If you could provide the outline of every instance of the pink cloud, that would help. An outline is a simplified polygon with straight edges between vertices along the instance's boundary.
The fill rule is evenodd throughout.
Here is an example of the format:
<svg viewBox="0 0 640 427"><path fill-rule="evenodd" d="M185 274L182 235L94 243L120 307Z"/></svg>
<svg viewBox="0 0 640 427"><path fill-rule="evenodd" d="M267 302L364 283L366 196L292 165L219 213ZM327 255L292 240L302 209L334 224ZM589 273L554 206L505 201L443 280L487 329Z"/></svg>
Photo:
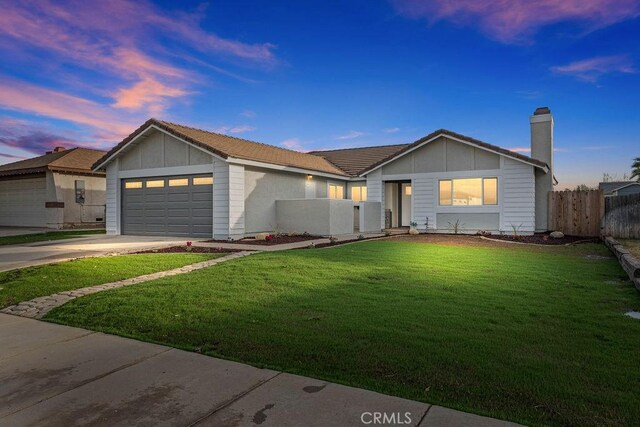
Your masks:
<svg viewBox="0 0 640 427"><path fill-rule="evenodd" d="M131 87L119 89L114 96L116 101L112 106L119 108L137 110L147 105L150 106L149 111L152 116L156 116L162 113L166 107L166 98L180 97L186 95L188 92L182 89L170 87L150 77L145 77Z"/></svg>
<svg viewBox="0 0 640 427"><path fill-rule="evenodd" d="M118 140L129 134L145 117L120 114L108 107L92 101L60 92L13 80L5 79L0 79L0 106L11 110L31 113L39 115L68 121L98 130L104 135L113 140Z"/></svg>
<svg viewBox="0 0 640 427"><path fill-rule="evenodd" d="M461 25L477 26L486 34L492 38L505 43L526 43L538 29L547 25L568 21L576 21L585 24L589 30L606 27L615 23L640 16L640 6L637 0L487 0L483 1L473 0L391 0L396 9L401 14L416 19L425 19L432 23L445 20Z"/></svg>
<svg viewBox="0 0 640 427"><path fill-rule="evenodd" d="M581 80L589 82L596 82L602 76L606 74L615 73L633 74L637 72L628 56L622 55L616 56L604 56L591 58L577 61L564 65L551 67L551 71L557 74L561 74L573 76Z"/></svg>
<svg viewBox="0 0 640 427"><path fill-rule="evenodd" d="M271 66L277 62L269 43L251 44L222 38L201 28L199 15L161 10L150 2L125 0L96 2L74 0L64 3L45 0L6 3L0 16L0 36L18 44L21 56L26 54L25 44L56 55L54 61L61 57L79 67L92 69L117 80L116 87L109 89L93 88L92 92L113 97L113 107L144 112L148 115L158 115L168 107L172 99L183 97L194 92L186 88L204 78L185 68L185 61L240 80L254 82L208 63L215 56L256 64ZM177 47L170 50L166 49L164 39L170 39ZM197 61L189 54L189 50L199 52ZM109 82L113 86L112 80L102 78L101 82ZM36 51L36 58L40 61L40 53ZM180 60L179 65L174 65L176 58Z"/></svg>

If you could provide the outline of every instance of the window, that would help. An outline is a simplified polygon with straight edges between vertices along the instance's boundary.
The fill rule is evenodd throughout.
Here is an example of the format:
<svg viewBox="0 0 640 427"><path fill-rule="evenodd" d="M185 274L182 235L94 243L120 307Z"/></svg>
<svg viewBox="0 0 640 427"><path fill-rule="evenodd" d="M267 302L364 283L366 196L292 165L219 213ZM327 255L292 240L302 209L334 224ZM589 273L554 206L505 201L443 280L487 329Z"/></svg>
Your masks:
<svg viewBox="0 0 640 427"><path fill-rule="evenodd" d="M452 180L441 180L439 183L439 205L452 205Z"/></svg>
<svg viewBox="0 0 640 427"><path fill-rule="evenodd" d="M146 187L149 188L163 188L165 185L165 181L163 180L152 180L150 181L146 181Z"/></svg>
<svg viewBox="0 0 640 427"><path fill-rule="evenodd" d="M355 202L366 201L367 199L367 187L365 186L355 186L351 188L351 199Z"/></svg>
<svg viewBox="0 0 640 427"><path fill-rule="evenodd" d="M172 187L187 186L189 185L189 181L188 178L182 178L180 179L170 179L169 182L169 186Z"/></svg>
<svg viewBox="0 0 640 427"><path fill-rule="evenodd" d="M483 189L483 205L498 205L498 199L497 195L498 191L497 186L497 178L484 178L483 183L484 188Z"/></svg>
<svg viewBox="0 0 640 427"><path fill-rule="evenodd" d="M212 185L213 183L213 177L194 177L193 180L193 185Z"/></svg>
<svg viewBox="0 0 640 427"><path fill-rule="evenodd" d="M75 193L76 203L83 204L84 204L85 200L85 181L83 180L75 180Z"/></svg>
<svg viewBox="0 0 640 427"><path fill-rule="evenodd" d="M343 199L344 197L344 189L343 185L330 184L329 187L329 198L334 199Z"/></svg>
<svg viewBox="0 0 640 427"><path fill-rule="evenodd" d="M443 206L467 206L498 205L498 191L497 178L492 178L469 178L446 180L439 180L439 204Z"/></svg>
<svg viewBox="0 0 640 427"><path fill-rule="evenodd" d="M128 181L130 182L125 182L125 189L141 189L142 187L142 182L140 181Z"/></svg>

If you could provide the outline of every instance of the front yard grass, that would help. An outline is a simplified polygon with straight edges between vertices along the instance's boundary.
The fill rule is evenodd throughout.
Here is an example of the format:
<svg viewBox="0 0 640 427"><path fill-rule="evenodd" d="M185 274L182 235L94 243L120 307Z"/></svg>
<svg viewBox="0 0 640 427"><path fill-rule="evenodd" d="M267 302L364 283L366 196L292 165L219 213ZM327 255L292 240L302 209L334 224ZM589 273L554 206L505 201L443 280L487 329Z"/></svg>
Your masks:
<svg viewBox="0 0 640 427"><path fill-rule="evenodd" d="M225 254L137 254L108 257L87 258L71 261L8 271L0 273L0 308L2 308L38 297L60 292L101 284L175 268L221 256Z"/></svg>
<svg viewBox="0 0 640 427"><path fill-rule="evenodd" d="M640 309L640 297L610 253L600 244L545 248L512 245L473 247L391 241L363 242L338 248L262 253L187 274L79 298L47 314L48 320L126 336L372 390L533 425L634 425L640 420L640 322L622 314L630 309Z"/></svg>
<svg viewBox="0 0 640 427"><path fill-rule="evenodd" d="M45 241L60 240L81 237L86 235L99 234L105 234L105 229L97 229L95 230L80 230L58 231L30 234L11 236L6 236L0 237L0 245L8 245L21 244Z"/></svg>

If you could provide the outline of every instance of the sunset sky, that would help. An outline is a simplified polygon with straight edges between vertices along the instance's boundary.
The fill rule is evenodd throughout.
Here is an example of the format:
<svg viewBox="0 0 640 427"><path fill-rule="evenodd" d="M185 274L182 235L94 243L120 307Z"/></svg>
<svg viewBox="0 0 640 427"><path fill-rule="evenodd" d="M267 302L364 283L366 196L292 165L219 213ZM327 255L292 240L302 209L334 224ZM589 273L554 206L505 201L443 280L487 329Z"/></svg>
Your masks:
<svg viewBox="0 0 640 427"><path fill-rule="evenodd" d="M221 1L199 2L94 1L0 1L0 164L38 155L58 145L109 149L150 117L154 117L298 150L326 149L412 142L436 129L445 128L527 154L529 143L529 116L537 106L550 106L556 121L556 175L562 188L597 183L605 172L622 177L640 151L640 0L494 0L490 1L460 0Z"/></svg>

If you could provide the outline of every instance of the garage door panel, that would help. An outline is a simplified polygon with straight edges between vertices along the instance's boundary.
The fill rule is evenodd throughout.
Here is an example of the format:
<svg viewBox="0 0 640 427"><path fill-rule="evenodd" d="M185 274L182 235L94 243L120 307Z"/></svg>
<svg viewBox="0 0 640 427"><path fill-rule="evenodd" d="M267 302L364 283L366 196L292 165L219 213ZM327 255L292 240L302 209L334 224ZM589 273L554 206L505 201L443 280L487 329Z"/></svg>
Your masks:
<svg viewBox="0 0 640 427"><path fill-rule="evenodd" d="M181 193L173 194L169 193L171 194L167 194L167 201L172 202L189 202L189 194L187 193Z"/></svg>
<svg viewBox="0 0 640 427"><path fill-rule="evenodd" d="M145 185L138 189L126 189L124 183L128 180L123 180L122 187L122 234L160 235L188 237L211 237L213 228L213 185L193 185L193 176L173 176L164 178L166 185L162 187L149 188ZM130 181L153 181L159 178L135 178ZM185 186L170 186L169 182L176 183L189 183Z"/></svg>
<svg viewBox="0 0 640 427"><path fill-rule="evenodd" d="M0 225L7 226L30 226L45 227L47 224L45 203L46 199L46 178L43 176L34 178L7 180L0 181Z"/></svg>
<svg viewBox="0 0 640 427"><path fill-rule="evenodd" d="M194 193L192 196L192 201L197 202L212 202L213 198L212 197L212 192L210 193Z"/></svg>

